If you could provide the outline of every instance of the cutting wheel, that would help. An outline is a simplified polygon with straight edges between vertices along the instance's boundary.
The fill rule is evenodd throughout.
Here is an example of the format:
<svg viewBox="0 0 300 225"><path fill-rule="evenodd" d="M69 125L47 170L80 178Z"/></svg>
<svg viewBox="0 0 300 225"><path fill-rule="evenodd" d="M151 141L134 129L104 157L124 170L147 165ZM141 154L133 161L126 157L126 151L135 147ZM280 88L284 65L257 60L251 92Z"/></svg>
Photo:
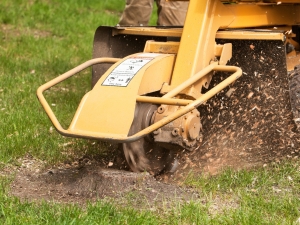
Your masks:
<svg viewBox="0 0 300 225"><path fill-rule="evenodd" d="M175 151L169 150L162 147L153 141L151 134L150 134L142 138L137 141L129 143L124 143L123 146L124 153L128 164L132 171L137 172L147 171L152 174L155 175L165 172L174 172L177 166L176 153ZM151 124L151 120L153 113L157 110L157 106L155 105L144 103L137 103L135 111L135 115L129 134L130 135L134 134L147 127Z"/></svg>

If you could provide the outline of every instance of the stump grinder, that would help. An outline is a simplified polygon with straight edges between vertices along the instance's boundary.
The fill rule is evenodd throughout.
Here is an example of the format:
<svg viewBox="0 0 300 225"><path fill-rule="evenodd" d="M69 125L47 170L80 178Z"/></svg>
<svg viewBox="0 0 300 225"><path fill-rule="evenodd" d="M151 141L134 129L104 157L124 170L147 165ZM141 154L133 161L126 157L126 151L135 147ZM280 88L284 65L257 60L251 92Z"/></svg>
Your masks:
<svg viewBox="0 0 300 225"><path fill-rule="evenodd" d="M265 60L248 57L243 49L252 50L257 46L269 45L264 52L277 67L272 69L280 72L281 76L286 77L290 74L290 89L291 103L295 123L300 127L300 76L297 72L300 59L298 55L300 35L300 0L190 0L184 27L114 27L100 26L95 32L93 52L93 58L39 87L37 91L38 98L53 124L59 133L66 136L101 140L121 144L128 164L133 172L147 171L153 174L176 171L176 156L182 151L197 151L203 140L201 117L198 107L223 90L231 86L239 78L248 75L242 71L248 66L256 67L256 60ZM69 127L65 129L60 124L43 95L44 91L89 67L92 67L92 89L84 95ZM211 85L212 77L226 74L218 83ZM230 63L233 56L238 60Z"/></svg>

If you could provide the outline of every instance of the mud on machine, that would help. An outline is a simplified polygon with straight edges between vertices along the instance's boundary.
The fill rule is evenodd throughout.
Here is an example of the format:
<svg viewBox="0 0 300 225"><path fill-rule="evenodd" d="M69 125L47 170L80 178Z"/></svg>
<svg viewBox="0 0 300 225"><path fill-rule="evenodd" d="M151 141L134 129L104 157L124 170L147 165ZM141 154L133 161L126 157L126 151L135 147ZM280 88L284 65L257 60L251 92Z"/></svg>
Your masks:
<svg viewBox="0 0 300 225"><path fill-rule="evenodd" d="M93 58L39 87L37 91L38 98L53 124L59 133L66 136L103 140L111 142L122 143L123 150L128 164L133 171L148 171L153 174L170 171L176 168L175 162L176 154L182 150L195 151L201 144L202 138L201 114L196 108L231 84L243 74L240 67L227 65L233 54L231 40L262 40L266 41L277 40L281 42L283 47L290 45L293 49L288 53L294 57L287 57L288 70L292 70L299 60L297 53L299 46L300 0L207 0L203 1L195 0L190 0L185 23L183 27L111 27L101 26L96 30L94 39ZM44 91L89 67L92 67L92 90L84 95L68 129L63 128L57 119L43 95ZM227 72L228 77L210 89L211 80L217 71ZM300 103L297 106L296 91L291 94L293 112L297 123L299 115ZM217 44L217 39L223 39L223 44ZM285 51L280 57L286 57ZM122 114L118 109L122 108Z"/></svg>

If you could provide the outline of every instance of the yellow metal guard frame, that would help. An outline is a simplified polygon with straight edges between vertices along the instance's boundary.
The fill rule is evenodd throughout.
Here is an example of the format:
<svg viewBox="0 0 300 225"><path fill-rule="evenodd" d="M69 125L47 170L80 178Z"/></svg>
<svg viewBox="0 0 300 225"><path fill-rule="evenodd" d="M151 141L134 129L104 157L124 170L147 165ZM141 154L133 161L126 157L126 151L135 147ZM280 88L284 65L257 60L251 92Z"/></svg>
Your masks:
<svg viewBox="0 0 300 225"><path fill-rule="evenodd" d="M139 132L131 136L124 136L107 133L95 133L87 131L77 132L76 133L63 128L54 114L51 108L43 95L43 92L61 82L67 79L85 69L93 65L103 63L116 63L121 59L113 58L97 58L88 61L80 65L43 85L38 88L37 93L38 98L53 124L59 133L66 136L74 137L91 138L119 142L130 142L135 141L152 132L191 111L199 106L239 78L242 74L242 70L240 68L233 66L222 66L214 64L208 66L160 98L158 97L137 96L136 101L139 102L146 102L155 104L178 105L184 106L182 108L170 115ZM189 87L212 71L232 72L233 74L195 100L186 100L173 98L183 90Z"/></svg>

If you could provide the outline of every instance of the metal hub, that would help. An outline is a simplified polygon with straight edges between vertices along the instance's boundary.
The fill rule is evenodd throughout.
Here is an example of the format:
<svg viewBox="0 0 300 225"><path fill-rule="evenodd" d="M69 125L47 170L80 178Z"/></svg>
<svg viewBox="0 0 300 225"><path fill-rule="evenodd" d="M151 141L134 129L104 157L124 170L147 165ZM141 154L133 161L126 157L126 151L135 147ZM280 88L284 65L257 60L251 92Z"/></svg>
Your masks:
<svg viewBox="0 0 300 225"><path fill-rule="evenodd" d="M123 143L123 150L128 164L132 171L137 172L147 171L152 174L156 175L163 172L172 172L176 169L177 165L176 156L176 152L168 149L166 149L154 142L153 138L151 134L150 134L142 138L137 141L129 143ZM153 113L157 110L157 106L151 104L141 103L137 103L135 111L135 116L130 130L129 135L131 135L147 127L151 124L151 120Z"/></svg>
<svg viewBox="0 0 300 225"><path fill-rule="evenodd" d="M177 148L178 150L185 149L191 151L197 149L199 145L202 141L202 135L201 131L202 127L200 119L200 114L198 110L195 109L190 112L180 117L166 125L160 128L154 132L154 141L164 147L168 149L172 149ZM180 106L169 106L163 105L158 108L157 113L153 117L153 121L157 122L180 109Z"/></svg>

